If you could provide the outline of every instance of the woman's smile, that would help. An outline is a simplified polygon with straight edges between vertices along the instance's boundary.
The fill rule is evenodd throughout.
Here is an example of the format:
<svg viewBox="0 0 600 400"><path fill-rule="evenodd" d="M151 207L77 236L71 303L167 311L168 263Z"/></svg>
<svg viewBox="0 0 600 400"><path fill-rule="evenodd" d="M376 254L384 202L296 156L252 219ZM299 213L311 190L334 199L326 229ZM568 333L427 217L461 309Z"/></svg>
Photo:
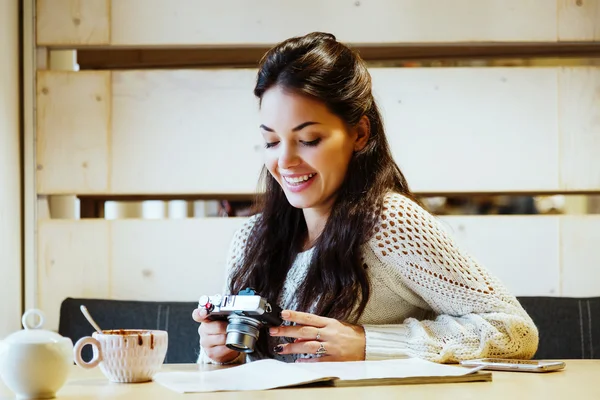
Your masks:
<svg viewBox="0 0 600 400"><path fill-rule="evenodd" d="M282 178L285 183L285 185L291 192L297 193L304 190L308 188L316 178L317 174L315 173L308 173L310 174L298 175L299 174L293 175L282 175Z"/></svg>

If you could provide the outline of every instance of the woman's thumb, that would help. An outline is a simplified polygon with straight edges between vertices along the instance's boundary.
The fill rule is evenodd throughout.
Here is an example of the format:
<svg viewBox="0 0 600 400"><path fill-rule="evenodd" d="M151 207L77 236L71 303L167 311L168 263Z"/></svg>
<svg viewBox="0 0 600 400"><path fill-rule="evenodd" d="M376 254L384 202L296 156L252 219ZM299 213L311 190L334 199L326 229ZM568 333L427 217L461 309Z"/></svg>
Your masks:
<svg viewBox="0 0 600 400"><path fill-rule="evenodd" d="M193 311L192 318L197 322L204 322L207 318L207 311L204 309L196 309Z"/></svg>

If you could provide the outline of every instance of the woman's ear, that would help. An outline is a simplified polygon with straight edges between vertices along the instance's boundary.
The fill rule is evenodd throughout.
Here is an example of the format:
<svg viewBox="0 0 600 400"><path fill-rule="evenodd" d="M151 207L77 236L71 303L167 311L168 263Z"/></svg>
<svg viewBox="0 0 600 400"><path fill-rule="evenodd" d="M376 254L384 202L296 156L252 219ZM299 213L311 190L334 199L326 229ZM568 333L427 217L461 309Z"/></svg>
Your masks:
<svg viewBox="0 0 600 400"><path fill-rule="evenodd" d="M355 127L357 133L354 145L354 151L357 152L362 150L366 145L370 136L370 122L369 118L365 115L363 115Z"/></svg>

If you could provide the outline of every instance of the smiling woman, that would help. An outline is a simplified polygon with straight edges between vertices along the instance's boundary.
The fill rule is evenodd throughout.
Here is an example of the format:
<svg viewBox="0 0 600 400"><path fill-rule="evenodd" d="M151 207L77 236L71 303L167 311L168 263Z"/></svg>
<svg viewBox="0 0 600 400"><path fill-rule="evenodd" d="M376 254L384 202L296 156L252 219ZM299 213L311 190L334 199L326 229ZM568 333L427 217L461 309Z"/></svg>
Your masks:
<svg viewBox="0 0 600 400"><path fill-rule="evenodd" d="M342 119L331 112L324 103L306 95L296 93L278 85L262 95L260 118L267 123L261 125L266 143L265 165L271 175L283 189L287 199L293 207L304 210L311 214L306 221L309 225L307 243L302 247L309 247L316 239L323 227L319 223L324 222L333 204L337 192L345 178L349 163L354 153L363 149L368 139L369 129L367 117L363 117L355 127L349 129Z"/></svg>
<svg viewBox="0 0 600 400"><path fill-rule="evenodd" d="M266 190L258 206L260 210L234 236L228 261L228 292L237 293L248 286L282 307L284 324L259 337L254 353L248 355L235 352L225 346L226 323L207 320L206 310L194 310L193 318L202 323L199 329L201 350L198 362L227 363L271 357L286 361L345 361L413 356L441 362L483 357L531 358L537 349L538 332L530 317L503 284L458 246L443 228L440 222L423 208L410 191L404 176L392 158L384 130L382 118L372 94L371 77L362 59L330 34L316 32L302 37L289 39L271 49L262 60L254 93L260 101L261 132L265 141L264 177Z"/></svg>

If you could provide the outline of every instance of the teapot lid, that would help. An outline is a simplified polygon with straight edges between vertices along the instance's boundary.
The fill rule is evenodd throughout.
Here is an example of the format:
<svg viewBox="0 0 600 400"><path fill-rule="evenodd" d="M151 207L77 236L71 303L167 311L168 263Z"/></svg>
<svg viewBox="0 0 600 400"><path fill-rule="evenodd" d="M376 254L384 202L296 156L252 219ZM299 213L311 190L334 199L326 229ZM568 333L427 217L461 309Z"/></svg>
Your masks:
<svg viewBox="0 0 600 400"><path fill-rule="evenodd" d="M21 320L22 324L25 329L16 332L10 335L4 340L7 344L20 343L55 343L67 339L57 333L47 330L41 329L45 320L43 312L37 309L30 309L24 313ZM38 320L36 324L31 323L31 317L35 317L36 315Z"/></svg>

